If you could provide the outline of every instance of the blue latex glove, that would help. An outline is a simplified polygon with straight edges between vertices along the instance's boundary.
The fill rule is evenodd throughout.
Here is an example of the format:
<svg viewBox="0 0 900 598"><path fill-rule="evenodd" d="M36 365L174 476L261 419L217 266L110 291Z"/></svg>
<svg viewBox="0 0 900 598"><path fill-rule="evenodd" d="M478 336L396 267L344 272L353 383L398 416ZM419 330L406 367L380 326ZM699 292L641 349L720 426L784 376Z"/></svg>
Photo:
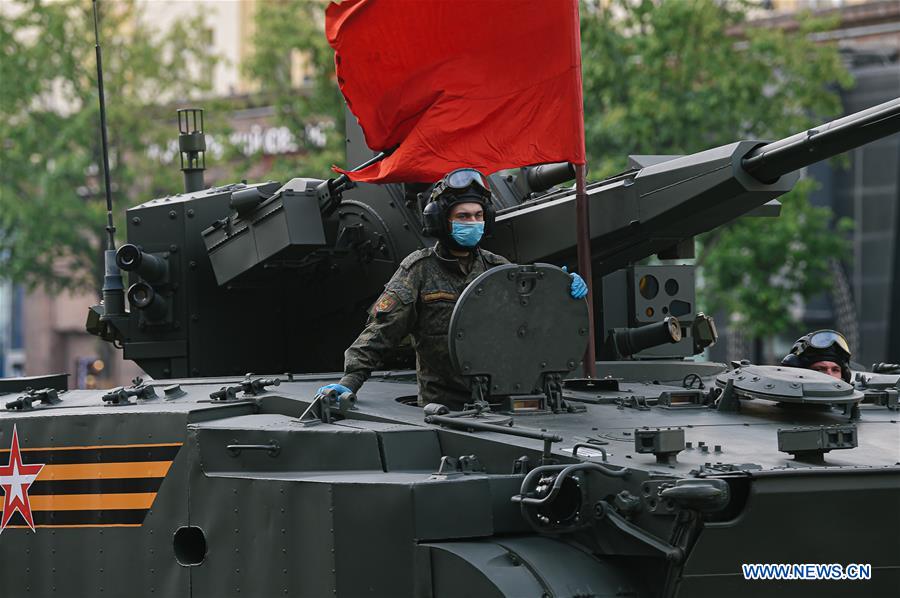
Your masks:
<svg viewBox="0 0 900 598"><path fill-rule="evenodd" d="M583 299L588 293L588 289L586 284L582 277L576 273L570 273L571 280L570 293L571 297L575 299ZM568 273L567 267L563 265L562 270Z"/></svg>
<svg viewBox="0 0 900 598"><path fill-rule="evenodd" d="M321 387L317 390L318 394L326 395L330 390L335 390L338 398L345 393L353 393L350 389L340 384L329 384Z"/></svg>

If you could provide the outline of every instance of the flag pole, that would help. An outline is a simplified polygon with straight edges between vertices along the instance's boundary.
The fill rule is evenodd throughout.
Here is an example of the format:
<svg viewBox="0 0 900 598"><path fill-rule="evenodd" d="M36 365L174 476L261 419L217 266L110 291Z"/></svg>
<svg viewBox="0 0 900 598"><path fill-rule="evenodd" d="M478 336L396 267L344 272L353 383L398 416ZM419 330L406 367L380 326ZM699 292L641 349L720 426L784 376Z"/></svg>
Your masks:
<svg viewBox="0 0 900 598"><path fill-rule="evenodd" d="M580 164L574 164L576 176L576 193L575 197L576 221L577 270L587 284L588 292L586 296L588 312L588 343L583 358L583 374L585 378L596 378L595 331L594 323L592 266L590 240L590 222L589 207L586 189L586 148L584 126L584 111L581 54L580 24L579 5L578 0L572 0L571 5L574 18L573 31L573 59L577 67L577 98L580 121L575 124L580 127Z"/></svg>
<svg viewBox="0 0 900 598"><path fill-rule="evenodd" d="M590 229L589 207L586 190L586 164L576 164L575 168L576 172L576 195L575 199L576 211L577 267L579 273L587 284L588 292L586 298L588 310L588 344L583 357L583 373L585 378L596 378L594 319L593 310L593 290L591 266Z"/></svg>

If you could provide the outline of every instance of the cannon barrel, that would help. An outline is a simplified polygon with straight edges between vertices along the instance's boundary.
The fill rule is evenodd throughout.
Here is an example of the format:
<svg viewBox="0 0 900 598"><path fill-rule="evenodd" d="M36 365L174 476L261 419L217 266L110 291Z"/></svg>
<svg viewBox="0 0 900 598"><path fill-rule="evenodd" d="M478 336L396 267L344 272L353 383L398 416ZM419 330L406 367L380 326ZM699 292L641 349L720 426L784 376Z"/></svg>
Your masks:
<svg viewBox="0 0 900 598"><path fill-rule="evenodd" d="M742 216L790 191L799 179L798 168L893 134L900 130L900 99L895 99L776 142L745 140L683 156L631 156L632 169L589 186L591 248L594 277L601 276L655 254L670 255L680 250L679 244ZM574 192L568 190L546 195L519 205L499 210L493 237L484 243L485 247L517 263L573 261L575 249L571 231L575 230Z"/></svg>
<svg viewBox="0 0 900 598"><path fill-rule="evenodd" d="M900 97L873 107L821 125L783 139L757 147L747 154L742 161L743 168L761 182L773 182L783 175L894 133L900 131Z"/></svg>

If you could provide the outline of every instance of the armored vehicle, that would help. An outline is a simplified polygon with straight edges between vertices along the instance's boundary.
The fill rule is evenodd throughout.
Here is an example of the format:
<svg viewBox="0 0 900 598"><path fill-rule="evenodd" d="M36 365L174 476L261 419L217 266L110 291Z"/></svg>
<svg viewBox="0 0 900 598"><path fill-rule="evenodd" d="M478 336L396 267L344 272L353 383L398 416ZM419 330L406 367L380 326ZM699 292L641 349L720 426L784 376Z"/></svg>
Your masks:
<svg viewBox="0 0 900 598"><path fill-rule="evenodd" d="M128 312L111 300L89 309L88 330L123 349L150 377L109 391L68 390L62 376L0 381L0 483L4 496L0 535L0 575L4 596L112 595L173 596L702 596L895 595L900 586L900 439L897 374L864 374L851 384L812 371L740 362L721 364L691 359L717 339L714 322L696 309L693 268L665 261L691 256L693 236L750 213L778 214L778 198L795 184L799 167L900 130L900 99L773 143L746 140L687 156L632 156L630 170L588 186L599 377L580 378L579 365L589 335L586 303L569 299L560 265L574 263L575 209L568 165L544 165L491 175L499 217L488 247L515 262L483 273L458 297L447 337L456 367L471 382L472 404L454 413L439 403L417 406L415 376L398 353L396 369L377 373L355 397L317 393L341 368L341 353L360 330L367 309L406 253L432 242L420 235L421 188L348 184L338 179L205 186L202 181L203 126L182 125L186 192L149 201L127 211L128 242L116 251L117 265L129 273ZM349 135L349 163L371 158L358 133ZM655 253L661 265L635 265Z"/></svg>

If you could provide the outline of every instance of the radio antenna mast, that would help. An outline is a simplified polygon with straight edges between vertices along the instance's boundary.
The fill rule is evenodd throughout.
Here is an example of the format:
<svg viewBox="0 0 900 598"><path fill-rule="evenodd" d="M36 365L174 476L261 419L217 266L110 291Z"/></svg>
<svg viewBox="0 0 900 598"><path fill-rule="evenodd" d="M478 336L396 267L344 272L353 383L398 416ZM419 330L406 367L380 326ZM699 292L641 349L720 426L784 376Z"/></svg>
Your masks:
<svg viewBox="0 0 900 598"><path fill-rule="evenodd" d="M95 49L98 81L103 171L107 213L107 245L104 255L104 283L102 289L104 312L103 318L125 315L124 298L124 288L121 273L116 263L115 256L116 251L114 235L116 230L114 224L111 193L105 101L102 71L102 54L99 37L98 13L97 0L92 0L95 37Z"/></svg>

